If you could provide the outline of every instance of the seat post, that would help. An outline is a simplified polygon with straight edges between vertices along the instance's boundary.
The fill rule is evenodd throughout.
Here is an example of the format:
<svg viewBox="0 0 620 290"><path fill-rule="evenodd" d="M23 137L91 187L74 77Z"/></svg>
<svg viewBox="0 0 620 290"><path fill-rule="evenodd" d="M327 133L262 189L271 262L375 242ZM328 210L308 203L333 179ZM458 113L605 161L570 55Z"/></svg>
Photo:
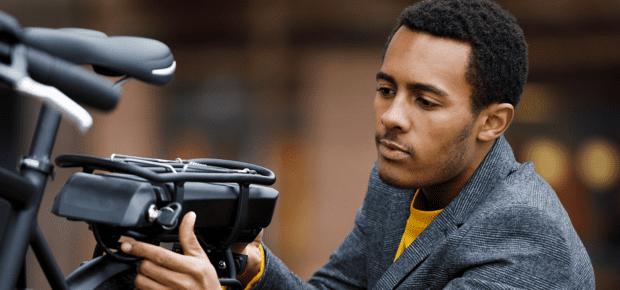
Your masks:
<svg viewBox="0 0 620 290"><path fill-rule="evenodd" d="M48 166L50 157L55 141L61 118L61 113L43 103L31 144L29 155L26 159L33 161L23 163L20 169L20 174L28 180L35 188L34 193L23 208L11 208L7 221L5 231L0 244L0 289L13 289L23 268L27 248L30 242L31 232L35 229L38 212L47 180L52 171L43 172Z"/></svg>

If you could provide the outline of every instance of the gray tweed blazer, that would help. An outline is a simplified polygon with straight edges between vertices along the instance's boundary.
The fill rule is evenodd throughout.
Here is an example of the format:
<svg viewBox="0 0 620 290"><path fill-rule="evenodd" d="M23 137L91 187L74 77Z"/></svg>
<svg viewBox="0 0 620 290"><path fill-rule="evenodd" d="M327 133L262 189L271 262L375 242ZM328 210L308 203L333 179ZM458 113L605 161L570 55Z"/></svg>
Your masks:
<svg viewBox="0 0 620 290"><path fill-rule="evenodd" d="M394 263L393 259L405 228L414 191L397 189L387 185L378 178L376 167L372 170L364 203L357 213L354 228L324 266L306 283L290 271L269 249L265 248L266 267L263 276L254 289L504 289L595 289L594 274L590 259L567 214L554 191L535 171L532 163L518 164L515 159L511 148L502 135L498 140L481 165L459 194L414 241Z"/></svg>

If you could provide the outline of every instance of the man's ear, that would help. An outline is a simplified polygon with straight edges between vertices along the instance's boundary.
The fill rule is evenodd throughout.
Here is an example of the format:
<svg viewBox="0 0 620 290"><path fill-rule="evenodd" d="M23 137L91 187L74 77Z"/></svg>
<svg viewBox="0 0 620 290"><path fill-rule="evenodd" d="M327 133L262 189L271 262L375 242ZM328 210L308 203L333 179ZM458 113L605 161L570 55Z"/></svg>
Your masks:
<svg viewBox="0 0 620 290"><path fill-rule="evenodd" d="M484 142L493 140L499 137L507 130L513 119L514 115L514 107L508 103L496 103L491 105L482 111L479 116L479 120L481 125L477 136L479 140Z"/></svg>

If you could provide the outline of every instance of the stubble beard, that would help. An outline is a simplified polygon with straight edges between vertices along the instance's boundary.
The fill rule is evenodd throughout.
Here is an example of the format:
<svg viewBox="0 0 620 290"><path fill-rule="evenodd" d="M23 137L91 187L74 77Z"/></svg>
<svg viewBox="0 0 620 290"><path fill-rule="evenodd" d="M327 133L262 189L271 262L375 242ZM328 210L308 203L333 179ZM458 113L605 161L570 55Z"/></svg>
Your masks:
<svg viewBox="0 0 620 290"><path fill-rule="evenodd" d="M378 170L379 178L385 183L393 187L403 189L417 189L427 186L431 186L447 182L449 180L454 177L466 167L465 160L465 155L470 149L467 141L473 132L474 122L473 120L462 128L458 135L456 136L450 141L442 145L442 149L438 152L444 152L449 157L445 159L437 159L440 164L435 173L430 184L416 184L414 185L406 183L398 179L394 176L382 171ZM408 146L409 151L413 159L416 160L415 149ZM395 140L389 138L392 134L387 132L383 137L389 140ZM380 136L376 136L376 140L380 140ZM429 183L427 180L425 183Z"/></svg>

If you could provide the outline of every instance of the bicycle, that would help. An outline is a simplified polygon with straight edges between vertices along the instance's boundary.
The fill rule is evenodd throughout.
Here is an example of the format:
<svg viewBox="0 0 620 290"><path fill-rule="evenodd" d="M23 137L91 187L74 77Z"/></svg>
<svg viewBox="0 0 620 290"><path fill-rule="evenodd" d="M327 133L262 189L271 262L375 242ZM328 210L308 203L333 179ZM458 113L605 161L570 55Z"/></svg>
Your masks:
<svg viewBox="0 0 620 290"><path fill-rule="evenodd" d="M50 157L62 115L72 121L85 133L92 124L92 117L77 103L106 111L113 109L118 104L121 85L133 78L152 84L163 85L171 81L176 65L168 46L155 40L136 37L110 37L98 31L73 28L58 29L30 28L21 29L17 21L9 15L0 12L0 78L15 90L44 100L28 154L18 162L19 174L0 168L0 197L9 202L11 209L6 227L0 243L0 289L26 288L23 263L28 245L30 245L53 289L122 289L133 286L136 264L140 258L121 253L119 239L123 236L158 245L165 245L174 251L182 253L178 238L178 220L185 212L194 211L199 218L195 225L195 234L212 262L216 262L221 284L239 289L243 286L235 277L244 271L247 256L231 253L231 245L238 242L251 243L262 229L270 224L278 195L278 191L266 186L275 183L275 175L269 169L246 163L218 159L166 160L118 155L108 158L74 155L61 155L54 160L58 167L81 167L84 171L72 174L56 198L52 210L54 214L71 220L87 222L97 242L92 260L84 263L65 279L60 271L36 222L36 218L47 181L55 173ZM91 64L97 74L124 77L115 84L84 70L74 64Z"/></svg>

